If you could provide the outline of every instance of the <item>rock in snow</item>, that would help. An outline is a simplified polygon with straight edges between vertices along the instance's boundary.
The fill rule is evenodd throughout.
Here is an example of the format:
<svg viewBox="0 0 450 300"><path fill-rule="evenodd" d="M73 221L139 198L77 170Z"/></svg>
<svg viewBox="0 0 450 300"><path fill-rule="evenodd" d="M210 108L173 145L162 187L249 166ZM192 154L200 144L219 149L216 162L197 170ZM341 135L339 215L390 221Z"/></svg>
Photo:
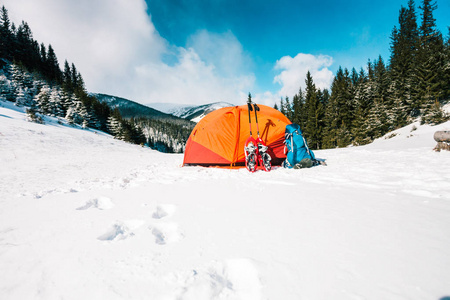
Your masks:
<svg viewBox="0 0 450 300"><path fill-rule="evenodd" d="M183 156L158 152L112 139L104 133L67 126L45 116L45 125L27 122L23 110L5 102L0 103L0 299L297 299L440 299L450 295L450 171L450 152L433 152L433 133L438 130L450 130L450 122L435 126L409 125L365 146L316 151L316 156L326 160L328 165L299 170L276 168L270 172L194 167L181 167Z"/></svg>

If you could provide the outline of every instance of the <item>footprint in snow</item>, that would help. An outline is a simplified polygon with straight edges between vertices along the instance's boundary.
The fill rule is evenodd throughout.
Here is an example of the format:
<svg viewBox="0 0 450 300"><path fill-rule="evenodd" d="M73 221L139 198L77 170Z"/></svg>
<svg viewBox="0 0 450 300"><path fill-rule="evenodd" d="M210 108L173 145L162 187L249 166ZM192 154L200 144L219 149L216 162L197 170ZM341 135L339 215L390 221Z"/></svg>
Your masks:
<svg viewBox="0 0 450 300"><path fill-rule="evenodd" d="M173 215L175 213L176 209L176 205L170 204L161 204L163 205L158 205L152 215L153 218L156 219L161 219L165 217L169 217Z"/></svg>
<svg viewBox="0 0 450 300"><path fill-rule="evenodd" d="M102 210L106 210L110 209L114 207L114 203L109 198L105 197L97 197L99 198L92 199L86 202L85 205L82 206L77 208L77 210L86 210L92 207Z"/></svg>
<svg viewBox="0 0 450 300"><path fill-rule="evenodd" d="M112 228L102 235L98 237L99 240L106 241L116 241L126 239L135 235L134 231L140 227L145 223L143 220L127 220L129 221L120 222L116 222L112 227Z"/></svg>
<svg viewBox="0 0 450 300"><path fill-rule="evenodd" d="M184 235L179 232L177 223L163 223L152 226L149 227L149 228L155 238L155 243L160 245L164 245L168 243L177 242L181 240L184 236Z"/></svg>
<svg viewBox="0 0 450 300"><path fill-rule="evenodd" d="M184 285L175 291L177 299L195 298L195 295L203 295L208 299L224 298L229 299L263 299L263 295L262 290L263 286L260 279L260 275L253 261L245 258L239 258L222 261L212 261L209 266L202 266L188 273L175 273L168 279L178 283L183 278Z"/></svg>

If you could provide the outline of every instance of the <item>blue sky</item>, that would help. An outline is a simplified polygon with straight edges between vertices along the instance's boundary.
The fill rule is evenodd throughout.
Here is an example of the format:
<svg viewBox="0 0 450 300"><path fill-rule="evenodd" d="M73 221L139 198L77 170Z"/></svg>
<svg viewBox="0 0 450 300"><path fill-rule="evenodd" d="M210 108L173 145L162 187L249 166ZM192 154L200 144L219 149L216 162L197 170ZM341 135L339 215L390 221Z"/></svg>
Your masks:
<svg viewBox="0 0 450 300"><path fill-rule="evenodd" d="M407 6L407 0L374 1L364 0L333 1L249 0L211 0L190 1L180 0L147 0L148 11L156 28L162 36L172 43L179 46L187 46L189 37L200 29L218 33L231 31L253 60L260 88L267 87L275 88L273 80L275 73L273 69L275 61L286 55L293 57L299 53L306 53L316 55L322 54L332 56L334 63L328 68L335 73L339 66L358 69L365 66L369 59L376 59L380 54L386 62L389 58L390 35L394 26L398 24L398 16L401 6ZM441 0L435 14L439 28L447 36L446 26L450 26L450 1Z"/></svg>
<svg viewBox="0 0 450 300"><path fill-rule="evenodd" d="M200 104L222 101L238 104L244 103L250 91L257 102L271 106L282 97L292 97L304 83L306 72L310 70L317 87L323 88L329 87L338 67L357 68L365 67L368 59L376 59L380 55L388 62L390 37L393 27L398 24L398 16L400 8L407 5L408 0L290 1L284 0L167 0L1 0L9 11L11 20L17 24L24 20L28 22L36 40L52 45L62 65L65 59L75 64L85 80L88 91L105 93L130 99L145 104L159 102L189 104ZM446 37L450 23L450 0L438 0L438 9L433 12L439 29ZM420 12L418 0L415 11Z"/></svg>

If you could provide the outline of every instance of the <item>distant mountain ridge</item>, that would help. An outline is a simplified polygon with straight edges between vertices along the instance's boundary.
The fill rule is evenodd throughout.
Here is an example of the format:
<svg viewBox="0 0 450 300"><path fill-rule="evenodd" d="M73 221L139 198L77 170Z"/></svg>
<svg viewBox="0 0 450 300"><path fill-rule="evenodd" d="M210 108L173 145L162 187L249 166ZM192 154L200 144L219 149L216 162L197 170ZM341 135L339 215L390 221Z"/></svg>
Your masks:
<svg viewBox="0 0 450 300"><path fill-rule="evenodd" d="M234 106L233 104L225 102L217 102L198 106L190 106L174 108L169 110L172 115L186 119L191 121L196 122L200 121L204 116L213 111L221 108Z"/></svg>
<svg viewBox="0 0 450 300"><path fill-rule="evenodd" d="M99 93L92 93L100 102L104 102L112 108L118 108L123 118L137 118L141 117L153 119L168 120L174 119L179 120L180 118L173 115L165 113L155 109L138 103L131 100L115 96L108 95Z"/></svg>

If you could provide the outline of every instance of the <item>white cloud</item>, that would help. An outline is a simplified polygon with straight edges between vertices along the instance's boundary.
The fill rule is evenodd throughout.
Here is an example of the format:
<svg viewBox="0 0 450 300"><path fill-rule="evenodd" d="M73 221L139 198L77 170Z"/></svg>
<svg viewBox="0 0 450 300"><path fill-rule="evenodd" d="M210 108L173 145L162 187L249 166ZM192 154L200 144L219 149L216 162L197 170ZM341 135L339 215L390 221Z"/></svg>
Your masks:
<svg viewBox="0 0 450 300"><path fill-rule="evenodd" d="M276 62L275 69L283 71L275 77L273 81L278 83L282 86L278 94L279 97L289 96L291 98L298 93L300 86L304 91L305 87L305 81L307 72L310 71L317 88L329 88L334 77L333 72L328 69L332 64L333 60L330 56L322 55L315 56L310 54L299 53L293 58L290 56L285 56Z"/></svg>
<svg viewBox="0 0 450 300"><path fill-rule="evenodd" d="M213 34L202 30L189 39L188 48L178 48L171 45L159 35L146 11L147 7L144 0L37 0L3 0L4 4L9 11L11 20L17 24L24 20L28 23L36 40L53 46L61 64L66 60L74 63L83 76L88 90L92 92L101 92L131 99L143 103L159 102L194 103L200 104L215 101L241 102L243 91L249 90L254 83L256 77L249 71L250 59L244 52L241 45L231 32L220 34ZM172 64L164 63L163 57L171 57Z"/></svg>
<svg viewBox="0 0 450 300"><path fill-rule="evenodd" d="M205 30L201 30L188 38L187 47L195 49L195 50L204 61L215 66L218 72L228 77L230 77L245 73L251 73L252 63L250 56L245 53L242 46L235 36L230 31L222 33L212 33Z"/></svg>
<svg viewBox="0 0 450 300"><path fill-rule="evenodd" d="M136 86L143 88L151 101L145 102L166 102L191 104L195 103L200 104L218 101L225 101L233 103L238 103L242 102L242 94L241 90L253 84L254 80L253 76L227 77L223 77L216 73L215 65L209 64L202 60L193 48L178 48L177 59L179 60L172 66L165 64L141 65L136 69L137 77Z"/></svg>

